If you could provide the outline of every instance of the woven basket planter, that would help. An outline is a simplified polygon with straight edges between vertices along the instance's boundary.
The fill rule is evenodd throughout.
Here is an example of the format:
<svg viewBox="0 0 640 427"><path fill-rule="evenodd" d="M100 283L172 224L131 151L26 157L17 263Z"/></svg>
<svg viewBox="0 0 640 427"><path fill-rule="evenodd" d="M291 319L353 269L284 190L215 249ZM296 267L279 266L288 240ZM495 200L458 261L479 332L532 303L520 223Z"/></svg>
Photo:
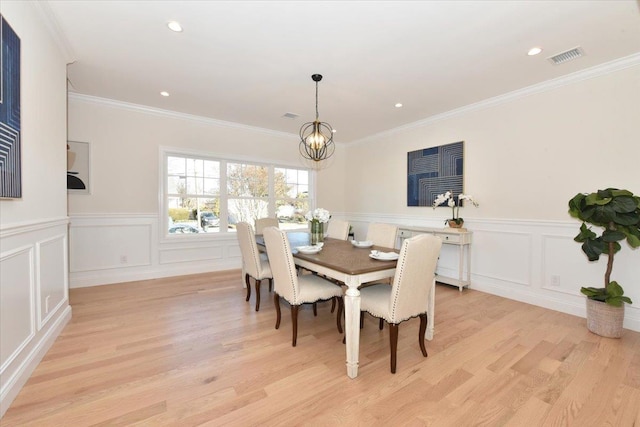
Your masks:
<svg viewBox="0 0 640 427"><path fill-rule="evenodd" d="M624 309L624 304L620 307L615 307L602 302L586 298L587 303L587 327L589 331L601 336L611 338L621 338L623 331Z"/></svg>

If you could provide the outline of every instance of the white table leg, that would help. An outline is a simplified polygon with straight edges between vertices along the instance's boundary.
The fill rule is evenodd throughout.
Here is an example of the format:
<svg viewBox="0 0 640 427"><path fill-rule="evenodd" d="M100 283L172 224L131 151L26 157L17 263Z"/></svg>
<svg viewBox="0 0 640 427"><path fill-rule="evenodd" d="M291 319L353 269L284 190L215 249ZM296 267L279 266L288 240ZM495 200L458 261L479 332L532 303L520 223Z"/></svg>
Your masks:
<svg viewBox="0 0 640 427"><path fill-rule="evenodd" d="M344 299L345 307L345 323L346 345L346 357L347 373L350 378L356 378L358 374L359 355L360 315L360 291L354 286L347 289Z"/></svg>
<svg viewBox="0 0 640 427"><path fill-rule="evenodd" d="M425 332L425 340L432 340L434 335L435 311L435 291L436 287L435 286L436 282L435 277L432 283L432 288L428 300L427 323L427 328Z"/></svg>

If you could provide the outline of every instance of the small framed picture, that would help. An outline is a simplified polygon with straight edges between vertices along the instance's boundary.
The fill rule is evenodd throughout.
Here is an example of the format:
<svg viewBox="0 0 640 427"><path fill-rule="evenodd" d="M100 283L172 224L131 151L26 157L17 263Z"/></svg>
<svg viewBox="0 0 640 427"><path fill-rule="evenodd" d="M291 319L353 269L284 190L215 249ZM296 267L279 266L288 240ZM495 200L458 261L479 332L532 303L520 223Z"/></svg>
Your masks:
<svg viewBox="0 0 640 427"><path fill-rule="evenodd" d="M90 144L87 142L67 141L67 189L69 193L82 194L90 194Z"/></svg>

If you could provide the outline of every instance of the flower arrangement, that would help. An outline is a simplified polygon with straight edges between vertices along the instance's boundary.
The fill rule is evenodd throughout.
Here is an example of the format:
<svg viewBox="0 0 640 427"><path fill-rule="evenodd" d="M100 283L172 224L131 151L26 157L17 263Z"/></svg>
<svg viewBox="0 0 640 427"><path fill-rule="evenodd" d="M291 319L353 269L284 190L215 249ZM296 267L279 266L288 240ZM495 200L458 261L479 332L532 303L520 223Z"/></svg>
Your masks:
<svg viewBox="0 0 640 427"><path fill-rule="evenodd" d="M328 210L321 208L316 208L315 210L307 212L305 218L310 222L311 242L312 245L315 245L323 241L324 237L324 228L323 224L328 222L331 216Z"/></svg>
<svg viewBox="0 0 640 427"><path fill-rule="evenodd" d="M452 209L452 218L445 221L445 224L449 223L451 226L453 222L457 227L460 227L464 221L463 218L459 217L459 209L461 204L463 200L469 201L474 207L478 207L479 205L473 198L471 195L459 194L457 197L457 203L456 198L450 191L445 192L447 193L437 195L433 203L433 209L445 203Z"/></svg>
<svg viewBox="0 0 640 427"><path fill-rule="evenodd" d="M315 210L307 212L305 216L306 219L311 222L327 223L331 216L328 210L321 208L316 208Z"/></svg>

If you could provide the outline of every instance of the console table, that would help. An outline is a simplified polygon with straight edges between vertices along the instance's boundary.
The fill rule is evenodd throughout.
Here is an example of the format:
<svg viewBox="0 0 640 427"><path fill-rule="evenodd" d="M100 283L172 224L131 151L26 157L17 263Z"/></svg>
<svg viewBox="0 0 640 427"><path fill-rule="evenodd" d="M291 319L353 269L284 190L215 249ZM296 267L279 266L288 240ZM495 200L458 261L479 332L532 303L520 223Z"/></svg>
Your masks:
<svg viewBox="0 0 640 427"><path fill-rule="evenodd" d="M449 228L434 228L403 226L399 226L398 231L398 236L402 242L405 239L420 234L432 234L441 238L444 245L457 245L459 255L458 266L458 277L456 278L437 275L436 281L456 286L462 291L463 287L470 285L470 264L471 252L472 232L464 230L460 231Z"/></svg>

